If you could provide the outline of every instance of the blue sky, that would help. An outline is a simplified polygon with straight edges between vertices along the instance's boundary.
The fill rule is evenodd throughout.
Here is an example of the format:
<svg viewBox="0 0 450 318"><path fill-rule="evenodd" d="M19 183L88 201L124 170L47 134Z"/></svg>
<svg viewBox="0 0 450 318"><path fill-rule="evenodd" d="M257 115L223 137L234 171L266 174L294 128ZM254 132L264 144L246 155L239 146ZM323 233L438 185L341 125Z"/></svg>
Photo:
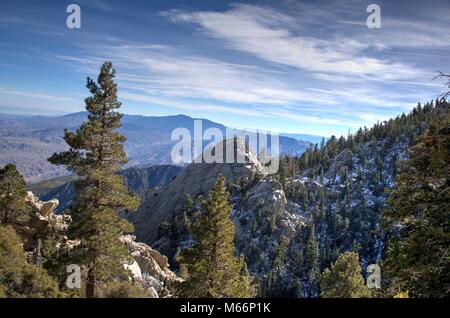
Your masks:
<svg viewBox="0 0 450 318"><path fill-rule="evenodd" d="M166 115L182 114L210 119L232 127L243 128L277 129L284 132L324 135L339 135L410 110L417 103L436 98L444 89L444 81L432 80L438 70L450 73L450 0L397 1L355 0L333 1L298 1L288 0L266 1L112 1L100 0L66 1L21 1L1 0L0 8L0 113L11 113L55 115L84 110L83 100L89 93L84 87L86 75L95 77L103 60L111 60L117 69L120 98L125 114ZM75 2L81 6L81 29L67 29L66 24L66 6ZM381 29L368 29L366 8L371 2L381 6Z"/></svg>

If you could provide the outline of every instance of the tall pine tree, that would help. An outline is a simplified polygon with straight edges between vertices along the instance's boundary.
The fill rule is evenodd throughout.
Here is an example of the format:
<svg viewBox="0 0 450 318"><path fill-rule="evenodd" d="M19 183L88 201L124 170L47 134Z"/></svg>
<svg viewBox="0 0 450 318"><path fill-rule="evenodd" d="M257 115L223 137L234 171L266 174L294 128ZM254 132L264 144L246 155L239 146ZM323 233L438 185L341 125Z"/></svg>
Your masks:
<svg viewBox="0 0 450 318"><path fill-rule="evenodd" d="M185 279L180 288L180 295L186 297L248 297L252 296L249 276L246 269L244 257L236 258L234 242L235 236L235 228L230 216L232 211L232 206L229 200L230 195L226 190L224 177L220 176L218 180L209 193L208 199L199 198L201 208L193 214L193 223L186 217L186 225L194 240L194 244L181 252L179 259L181 272Z"/></svg>
<svg viewBox="0 0 450 318"><path fill-rule="evenodd" d="M122 279L129 277L122 264L128 260L127 247L119 241L120 236L125 232L133 230L131 224L120 218L119 213L138 208L139 201L137 197L131 195L125 186L121 176L116 174L127 161L126 155L123 144L126 138L117 131L121 124L122 114L117 112L121 105L117 98L117 85L113 80L116 74L111 62L105 62L101 68L97 83L93 79L87 78L87 87L93 95L85 99L86 109L89 113L88 118L75 132L65 131L64 139L70 147L68 151L53 155L49 160L51 163L66 165L81 177L76 183L76 197L70 211L73 220L69 227L69 236L80 241L72 253L73 262L84 266L87 272L86 283L86 298L95 297L95 293L98 282L106 282L115 278Z"/></svg>

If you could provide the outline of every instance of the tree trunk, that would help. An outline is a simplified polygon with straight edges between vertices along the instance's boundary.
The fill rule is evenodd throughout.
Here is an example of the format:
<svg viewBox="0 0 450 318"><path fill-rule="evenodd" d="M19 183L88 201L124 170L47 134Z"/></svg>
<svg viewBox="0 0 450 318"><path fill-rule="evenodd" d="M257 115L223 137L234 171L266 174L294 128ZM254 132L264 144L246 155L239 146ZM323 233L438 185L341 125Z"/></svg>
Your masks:
<svg viewBox="0 0 450 318"><path fill-rule="evenodd" d="M5 209L4 216L2 223L5 225L9 224L8 223L8 213L7 209Z"/></svg>
<svg viewBox="0 0 450 318"><path fill-rule="evenodd" d="M87 277L86 288L86 298L94 298L95 294L95 273L93 268L90 268L88 271Z"/></svg>
<svg viewBox="0 0 450 318"><path fill-rule="evenodd" d="M42 247L41 240L39 237L37 240L37 245L35 253L35 264L37 267L41 267L42 265L42 258L41 251Z"/></svg>

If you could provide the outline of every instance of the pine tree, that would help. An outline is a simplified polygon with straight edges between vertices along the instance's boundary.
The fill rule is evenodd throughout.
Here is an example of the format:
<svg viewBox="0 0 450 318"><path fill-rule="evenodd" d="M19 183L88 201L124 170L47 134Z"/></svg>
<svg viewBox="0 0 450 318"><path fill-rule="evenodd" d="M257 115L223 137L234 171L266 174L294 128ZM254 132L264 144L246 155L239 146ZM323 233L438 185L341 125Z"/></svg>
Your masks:
<svg viewBox="0 0 450 318"><path fill-rule="evenodd" d="M230 216L232 211L232 206L229 200L230 196L225 187L225 178L220 176L208 195L208 199L199 198L200 208L194 214L192 223L187 217L185 223L195 242L192 246L181 251L179 260L181 272L185 280L180 287L180 295L186 297L248 297L252 296L249 276L247 272L243 256L236 260L234 243L235 235L235 228Z"/></svg>
<svg viewBox="0 0 450 318"><path fill-rule="evenodd" d="M298 277L296 277L294 284L292 295L293 298L301 298L302 296L302 292L301 279Z"/></svg>
<svg viewBox="0 0 450 318"><path fill-rule="evenodd" d="M366 286L362 274L362 270L359 263L359 254L352 252L346 252L348 253L341 254L337 261L333 264L330 269L325 269L322 275L322 288L321 297L328 298L366 298L371 297L370 289Z"/></svg>
<svg viewBox="0 0 450 318"><path fill-rule="evenodd" d="M49 160L51 163L66 165L81 177L76 183L77 194L70 211L73 220L69 227L69 237L80 240L80 245L76 246L72 253L73 261L80 265L84 265L87 271L86 286L86 298L95 297L96 286L98 282L107 282L114 278L128 278L128 272L123 268L123 263L129 260L126 246L119 241L120 236L125 232L133 231L131 224L119 217L119 212L124 212L138 208L139 201L137 197L130 195L121 177L117 173L127 161L126 155L123 144L126 138L117 131L121 124L122 115L116 111L122 105L117 99L117 86L114 82L115 72L110 62L105 62L102 66L96 83L91 79L87 78L87 87L93 95L85 99L86 109L89 113L88 118L75 132L65 131L64 139L70 147L68 151L53 155Z"/></svg>
<svg viewBox="0 0 450 318"><path fill-rule="evenodd" d="M450 171L449 167L450 149L450 126L448 122L438 127L432 125L426 134L416 146L412 147L410 159L401 163L401 169L397 179L397 187L390 195L388 202L390 207L384 216L384 220L391 234L388 246L388 253L385 266L386 273L393 281L393 289L407 291L413 297L448 297L450 289L449 257L450 227Z"/></svg>
<svg viewBox="0 0 450 318"><path fill-rule="evenodd" d="M15 165L11 164L7 164L4 168L0 170L0 221L3 225L14 224L25 221L28 216L30 209L29 205L25 202L26 190L26 185L22 175L18 171Z"/></svg>
<svg viewBox="0 0 450 318"><path fill-rule="evenodd" d="M306 260L308 292L310 297L317 297L319 290L320 275L319 262L319 249L317 241L315 236L316 234L315 230L315 226L316 225L312 224L309 239L307 244L306 255Z"/></svg>
<svg viewBox="0 0 450 318"><path fill-rule="evenodd" d="M37 268L28 263L25 253L22 246L22 241L11 226L0 225L0 297L35 297L39 298L44 297L56 297L61 296L58 290L58 284L52 277L48 275L46 271L41 268Z"/></svg>

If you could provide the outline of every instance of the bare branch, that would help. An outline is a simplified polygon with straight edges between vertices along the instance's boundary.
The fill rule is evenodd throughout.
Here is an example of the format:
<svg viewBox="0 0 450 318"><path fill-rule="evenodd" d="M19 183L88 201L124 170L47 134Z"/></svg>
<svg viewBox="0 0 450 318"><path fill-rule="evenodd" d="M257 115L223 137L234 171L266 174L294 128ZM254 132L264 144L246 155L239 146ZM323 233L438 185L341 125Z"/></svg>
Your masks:
<svg viewBox="0 0 450 318"><path fill-rule="evenodd" d="M434 80L438 78L445 78L447 79L447 83L445 85L450 89L450 74L446 74L440 71L438 71L438 75L433 78L432 80ZM450 95L450 90L446 92L445 92L438 97L442 100L446 100Z"/></svg>

